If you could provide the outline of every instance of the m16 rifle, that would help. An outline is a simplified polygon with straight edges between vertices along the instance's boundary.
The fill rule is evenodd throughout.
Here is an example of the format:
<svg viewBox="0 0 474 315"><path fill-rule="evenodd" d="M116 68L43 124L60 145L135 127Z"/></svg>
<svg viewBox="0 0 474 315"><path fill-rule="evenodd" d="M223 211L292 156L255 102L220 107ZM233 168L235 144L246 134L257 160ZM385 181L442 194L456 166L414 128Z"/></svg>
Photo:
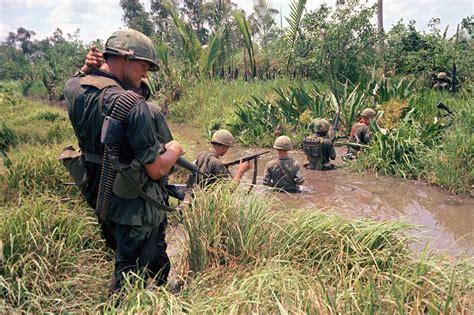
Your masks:
<svg viewBox="0 0 474 315"><path fill-rule="evenodd" d="M239 164L240 164L241 160L243 162L254 160L255 160L262 155L269 153L271 152L269 150L258 153L249 155L226 163L224 163L224 165L226 168L232 166Z"/></svg>
<svg viewBox="0 0 474 315"><path fill-rule="evenodd" d="M262 152L250 155L234 160L230 162L224 163L224 166L227 167L239 164L242 162L251 161L249 160L254 160L254 168L253 173L252 184L249 189L248 192L249 194L256 183L258 167L258 158L261 156L271 152L268 150Z"/></svg>

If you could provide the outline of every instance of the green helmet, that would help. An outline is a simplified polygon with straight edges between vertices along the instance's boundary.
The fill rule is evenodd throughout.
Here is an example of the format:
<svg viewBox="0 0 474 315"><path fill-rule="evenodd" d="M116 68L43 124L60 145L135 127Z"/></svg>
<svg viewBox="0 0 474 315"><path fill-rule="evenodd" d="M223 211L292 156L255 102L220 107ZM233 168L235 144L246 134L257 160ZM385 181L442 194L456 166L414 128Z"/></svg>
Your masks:
<svg viewBox="0 0 474 315"><path fill-rule="evenodd" d="M150 71L157 71L159 68L157 62L157 54L152 41L142 33L132 29L122 29L114 32L106 41L105 46L104 56L109 55L115 55L124 57L132 60L134 59L146 61L150 63Z"/></svg>
<svg viewBox="0 0 474 315"><path fill-rule="evenodd" d="M445 72L440 72L439 74L438 72L437 78L440 79L446 79L447 76Z"/></svg>
<svg viewBox="0 0 474 315"><path fill-rule="evenodd" d="M292 148L292 144L290 138L286 136L279 136L275 141L273 147L274 148L280 150L291 150Z"/></svg>
<svg viewBox="0 0 474 315"><path fill-rule="evenodd" d="M224 145L229 147L233 147L234 145L234 138L232 134L228 131L223 129L219 129L221 130L218 130L214 133L210 142L213 144L219 144Z"/></svg>
<svg viewBox="0 0 474 315"><path fill-rule="evenodd" d="M370 108L366 108L362 111L361 115L362 117L371 118L375 117L376 116L376 112L372 109Z"/></svg>
<svg viewBox="0 0 474 315"><path fill-rule="evenodd" d="M312 128L314 132L321 132L326 131L326 132L330 129L330 125L328 121L324 119L319 118L311 121L310 126L310 128Z"/></svg>

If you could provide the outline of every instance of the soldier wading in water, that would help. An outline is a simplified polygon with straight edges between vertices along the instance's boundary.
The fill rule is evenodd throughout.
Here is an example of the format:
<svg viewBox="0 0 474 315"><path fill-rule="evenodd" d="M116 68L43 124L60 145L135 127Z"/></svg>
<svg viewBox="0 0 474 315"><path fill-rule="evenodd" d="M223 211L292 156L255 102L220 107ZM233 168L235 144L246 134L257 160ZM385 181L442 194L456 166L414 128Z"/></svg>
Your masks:
<svg viewBox="0 0 474 315"><path fill-rule="evenodd" d="M196 159L195 164L205 176L201 174L190 174L196 178L190 178L189 180L203 188L212 184L219 180L224 179L233 178L234 182L239 183L244 173L250 169L250 164L248 161L240 163L235 176L232 176L228 170L224 165L220 158L226 154L230 147L234 147L234 137L228 130L220 129L214 133L210 142L212 146L209 150L199 153Z"/></svg>
<svg viewBox="0 0 474 315"><path fill-rule="evenodd" d="M90 206L95 209L108 245L115 250L115 268L111 291L119 290L123 285L123 275L131 272L155 278L158 285L166 283L170 267L169 259L166 253L165 231L167 223L166 214L170 209L167 205L167 194L161 181L169 172L183 151L182 145L175 141L163 144L157 136L152 115L143 97L131 91L139 89L142 79L146 77L147 71L157 71L156 51L151 40L140 32L129 29L115 31L106 41L104 55L105 62L97 69L92 70L89 75L79 73L67 81L64 90L69 116L85 160L88 178L81 188ZM107 128L103 130L104 120Z"/></svg>
<svg viewBox="0 0 474 315"><path fill-rule="evenodd" d="M306 137L303 142L303 149L306 156L307 156L308 162L304 164L304 167L314 170L330 170L334 168L334 164L329 161L336 159L336 153L332 142L328 135L330 125L328 121L324 119L315 119L310 123L310 127L314 128L314 134Z"/></svg>
<svg viewBox="0 0 474 315"><path fill-rule="evenodd" d="M292 144L290 139L286 136L280 136L275 140L273 148L277 150L278 154L278 158L272 160L267 163L263 180L263 185L274 187L277 190L294 193L295 192L300 192L299 185L304 184L304 178L301 172L300 164L292 158L288 156L288 151L292 149Z"/></svg>

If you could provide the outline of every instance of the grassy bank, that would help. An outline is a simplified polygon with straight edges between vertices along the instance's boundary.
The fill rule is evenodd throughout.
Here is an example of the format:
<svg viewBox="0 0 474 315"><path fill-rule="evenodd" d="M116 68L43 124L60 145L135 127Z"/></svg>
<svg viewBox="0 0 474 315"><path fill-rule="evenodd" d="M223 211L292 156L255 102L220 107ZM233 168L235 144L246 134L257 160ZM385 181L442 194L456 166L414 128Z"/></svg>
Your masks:
<svg viewBox="0 0 474 315"><path fill-rule="evenodd" d="M111 257L100 238L95 220L85 205L74 197L62 197L46 194L39 198L21 197L18 202L3 207L0 233L3 243L2 274L0 278L0 290L2 297L2 311L53 312L117 311L130 312L153 312L159 309L165 313L247 313L251 312L264 313L292 312L296 313L415 312L442 313L469 312L474 287L472 263L424 253L417 257L411 255L408 246L411 241L404 233L409 226L396 222L376 222L369 220L350 220L328 214L295 210L290 213L270 211L268 202L257 195L234 193L228 187L220 186L213 190L198 193L196 201L182 216L184 236L181 244L173 244L180 249L173 262L178 274L185 281L180 292L172 291L168 288L145 287L142 283L127 284L123 290L123 300L118 309L113 300L107 300L107 291L112 265Z"/></svg>
<svg viewBox="0 0 474 315"><path fill-rule="evenodd" d="M182 98L177 102L171 103L171 111L170 120L177 122L185 122L200 126L207 126L213 123L222 123L229 122L233 112L238 104L244 103L252 99L252 97L265 97L269 94L275 94L274 88L293 86L301 84L296 81L287 79L277 79L270 81L259 81L247 83L241 80L233 81L206 81L195 83L184 88ZM310 83L303 83L306 85Z"/></svg>

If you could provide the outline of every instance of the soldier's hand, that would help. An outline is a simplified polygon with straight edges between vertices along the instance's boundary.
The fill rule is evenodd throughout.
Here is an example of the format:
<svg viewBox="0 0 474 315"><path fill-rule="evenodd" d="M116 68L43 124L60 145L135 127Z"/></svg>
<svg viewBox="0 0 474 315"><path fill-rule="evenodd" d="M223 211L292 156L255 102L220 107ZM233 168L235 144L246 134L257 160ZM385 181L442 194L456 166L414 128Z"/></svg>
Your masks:
<svg viewBox="0 0 474 315"><path fill-rule="evenodd" d="M86 56L86 57L84 66L81 69L81 71L87 74L91 72L93 68L100 68L104 61L103 55L101 51L94 45L93 44Z"/></svg>
<svg viewBox="0 0 474 315"><path fill-rule="evenodd" d="M248 171L249 169L250 171L251 166L249 161L243 162L241 161L239 165L238 172L242 173L242 174Z"/></svg>
<svg viewBox="0 0 474 315"><path fill-rule="evenodd" d="M164 145L167 150L172 150L178 157L182 155L184 151L183 148L183 146L178 142L174 140L173 140Z"/></svg>

